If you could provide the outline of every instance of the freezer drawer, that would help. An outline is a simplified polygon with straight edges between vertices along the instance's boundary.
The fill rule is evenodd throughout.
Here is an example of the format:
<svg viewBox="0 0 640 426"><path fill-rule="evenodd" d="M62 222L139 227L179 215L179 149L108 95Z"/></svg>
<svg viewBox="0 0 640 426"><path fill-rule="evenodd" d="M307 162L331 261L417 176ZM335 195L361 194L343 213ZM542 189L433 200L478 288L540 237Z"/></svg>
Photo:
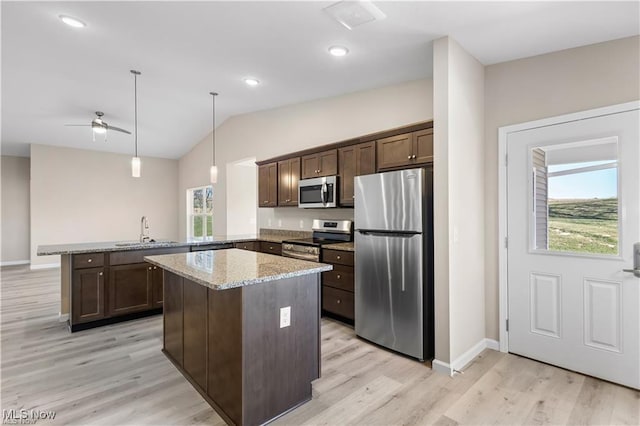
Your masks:
<svg viewBox="0 0 640 426"><path fill-rule="evenodd" d="M419 359L424 359L423 264L423 236L419 234L394 234L370 232L356 232L355 237L357 252L355 263L355 330L357 335L378 344Z"/></svg>

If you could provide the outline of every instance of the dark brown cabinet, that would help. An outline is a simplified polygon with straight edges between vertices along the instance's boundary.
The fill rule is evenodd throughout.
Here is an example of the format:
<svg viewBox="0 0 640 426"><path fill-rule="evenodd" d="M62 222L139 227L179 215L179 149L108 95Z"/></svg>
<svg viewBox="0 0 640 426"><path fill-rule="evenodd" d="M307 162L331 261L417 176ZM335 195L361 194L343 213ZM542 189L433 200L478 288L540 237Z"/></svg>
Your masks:
<svg viewBox="0 0 640 426"><path fill-rule="evenodd" d="M153 267L145 263L139 264L111 266L110 270L109 285L109 312L111 316L122 315L140 311L148 310L153 307Z"/></svg>
<svg viewBox="0 0 640 426"><path fill-rule="evenodd" d="M330 176L338 174L338 156L337 149L332 149L330 150L324 151L307 155L301 157L301 162L302 170L301 175L302 179L318 177Z"/></svg>
<svg viewBox="0 0 640 426"><path fill-rule="evenodd" d="M403 134L382 139L377 140L377 159L378 165L377 170L382 170L408 167L427 163L433 161L433 129L427 129L415 132Z"/></svg>
<svg viewBox="0 0 640 426"><path fill-rule="evenodd" d="M287 160L279 161L277 169L278 171L278 206L298 206L298 182L300 178L300 157L296 157Z"/></svg>
<svg viewBox="0 0 640 426"><path fill-rule="evenodd" d="M362 175L371 174L376 172L376 151L375 142L368 142L338 149L339 181L340 189L339 200L341 206L352 206L354 203L354 177Z"/></svg>
<svg viewBox="0 0 640 426"><path fill-rule="evenodd" d="M164 292L163 320L164 340L164 349L175 361L178 365L183 366L183 278L168 271L165 275L166 279L163 284Z"/></svg>
<svg viewBox="0 0 640 426"><path fill-rule="evenodd" d="M280 243L276 243L261 241L260 244L260 252L265 253L277 255L282 255L282 244Z"/></svg>
<svg viewBox="0 0 640 426"><path fill-rule="evenodd" d="M346 322L352 323L355 317L354 306L354 252L347 251L322 249L322 262L333 264L334 270L322 273L322 310L326 313L332 314L347 320Z"/></svg>
<svg viewBox="0 0 640 426"><path fill-rule="evenodd" d="M72 286L72 320L75 324L103 319L105 315L104 285L105 271L103 267L98 267L94 268L78 269L73 271Z"/></svg>
<svg viewBox="0 0 640 426"><path fill-rule="evenodd" d="M183 368L202 388L206 390L207 384L207 377L206 373L207 363L207 322L208 300L207 287L186 279L183 282L183 305L190 308L183 311Z"/></svg>
<svg viewBox="0 0 640 426"><path fill-rule="evenodd" d="M259 241L249 241L247 242L239 242L234 244L235 248L240 249L252 251L260 251L259 245Z"/></svg>
<svg viewBox="0 0 640 426"><path fill-rule="evenodd" d="M163 307L163 269L156 266L152 266L151 278L152 280L152 301L153 307L158 308Z"/></svg>
<svg viewBox="0 0 640 426"><path fill-rule="evenodd" d="M278 185L277 162L273 162L258 167L258 185L259 207L277 207L278 197L277 191Z"/></svg>

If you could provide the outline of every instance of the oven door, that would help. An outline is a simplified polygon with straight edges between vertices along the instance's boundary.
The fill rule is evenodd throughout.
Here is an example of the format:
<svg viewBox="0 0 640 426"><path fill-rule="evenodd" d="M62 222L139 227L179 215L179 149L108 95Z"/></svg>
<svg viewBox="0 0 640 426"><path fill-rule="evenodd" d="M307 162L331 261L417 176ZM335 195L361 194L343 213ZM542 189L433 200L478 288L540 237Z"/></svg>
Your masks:
<svg viewBox="0 0 640 426"><path fill-rule="evenodd" d="M319 247L288 243L283 242L282 247L282 256L287 257L316 262L320 262L320 251Z"/></svg>
<svg viewBox="0 0 640 426"><path fill-rule="evenodd" d="M327 177L316 178L301 180L299 182L299 208L330 208L337 207L337 176L329 176Z"/></svg>

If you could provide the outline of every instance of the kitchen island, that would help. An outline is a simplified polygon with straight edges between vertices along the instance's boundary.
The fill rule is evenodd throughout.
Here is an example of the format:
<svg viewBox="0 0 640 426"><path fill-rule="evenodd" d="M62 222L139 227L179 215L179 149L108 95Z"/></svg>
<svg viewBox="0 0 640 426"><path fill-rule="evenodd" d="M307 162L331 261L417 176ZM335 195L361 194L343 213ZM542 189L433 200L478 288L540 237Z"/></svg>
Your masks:
<svg viewBox="0 0 640 426"><path fill-rule="evenodd" d="M163 352L227 423L253 425L268 423L312 398L311 382L320 376L320 273L333 269L331 265L311 262L237 249L220 250L152 256L145 257L145 261L164 269Z"/></svg>

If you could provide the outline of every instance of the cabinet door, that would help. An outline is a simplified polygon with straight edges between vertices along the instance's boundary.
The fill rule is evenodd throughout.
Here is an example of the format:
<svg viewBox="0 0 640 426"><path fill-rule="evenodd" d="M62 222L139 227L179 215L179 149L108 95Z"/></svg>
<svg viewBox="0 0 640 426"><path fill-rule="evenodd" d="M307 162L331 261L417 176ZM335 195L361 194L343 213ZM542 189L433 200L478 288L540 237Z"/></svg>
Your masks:
<svg viewBox="0 0 640 426"><path fill-rule="evenodd" d="M184 278L183 285L183 366L186 371L200 386L204 390L206 390L207 384L206 376L207 356L207 332L208 288L204 286Z"/></svg>
<svg viewBox="0 0 640 426"><path fill-rule="evenodd" d="M99 267L97 268L91 268L74 270L72 280L72 324L98 320L105 318L104 268Z"/></svg>
<svg viewBox="0 0 640 426"><path fill-rule="evenodd" d="M354 145L338 149L339 162L339 184L340 190L339 197L340 205L354 205L354 178L357 172L357 161L356 146Z"/></svg>
<svg viewBox="0 0 640 426"><path fill-rule="evenodd" d="M166 279L163 284L164 290L163 292L165 301L163 309L164 349L181 367L183 364L183 278L171 272L166 272L165 277Z"/></svg>
<svg viewBox="0 0 640 426"><path fill-rule="evenodd" d="M413 160L416 164L428 163L433 161L433 129L426 129L414 133L414 146L413 150L415 157Z"/></svg>
<svg viewBox="0 0 640 426"><path fill-rule="evenodd" d="M163 269L156 266L152 266L151 274L152 284L152 295L153 307L157 308L159 307L163 307Z"/></svg>
<svg viewBox="0 0 640 426"><path fill-rule="evenodd" d="M258 184L259 202L259 207L277 207L277 188L278 184L277 171L277 163L274 162L260 166L259 169L259 180Z"/></svg>
<svg viewBox="0 0 640 426"><path fill-rule="evenodd" d="M304 179L318 177L320 165L319 164L319 154L309 154L301 157L301 178Z"/></svg>
<svg viewBox="0 0 640 426"><path fill-rule="evenodd" d="M318 154L319 171L318 176L322 177L327 176L333 176L338 174L338 156L337 149L333 149L331 150L325 151Z"/></svg>
<svg viewBox="0 0 640 426"><path fill-rule="evenodd" d="M278 206L298 206L298 183L300 176L300 157L286 160L278 162Z"/></svg>
<svg viewBox="0 0 640 426"><path fill-rule="evenodd" d="M375 168L376 150L375 142L368 142L338 149L338 161L340 181L339 183L340 187L340 204L343 206L354 206L354 177L356 176L375 173Z"/></svg>
<svg viewBox="0 0 640 426"><path fill-rule="evenodd" d="M110 315L114 316L147 310L153 308L152 297L153 292L152 287L152 267L144 262L140 264L124 265L113 266L110 268L109 285L109 295Z"/></svg>
<svg viewBox="0 0 640 426"><path fill-rule="evenodd" d="M377 143L377 152L378 170L382 170L392 168L401 167L413 164L413 133L408 133L378 140Z"/></svg>

